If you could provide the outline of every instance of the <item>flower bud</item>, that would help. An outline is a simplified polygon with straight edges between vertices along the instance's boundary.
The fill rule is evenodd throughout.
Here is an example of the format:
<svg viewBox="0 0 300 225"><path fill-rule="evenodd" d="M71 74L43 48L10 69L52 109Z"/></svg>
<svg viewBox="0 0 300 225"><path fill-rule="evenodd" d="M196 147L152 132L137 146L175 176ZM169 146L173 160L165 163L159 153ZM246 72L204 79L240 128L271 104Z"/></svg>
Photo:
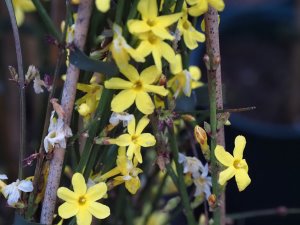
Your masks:
<svg viewBox="0 0 300 225"><path fill-rule="evenodd" d="M215 194L211 194L208 198L208 203L211 208L215 208L217 201L217 199Z"/></svg>
<svg viewBox="0 0 300 225"><path fill-rule="evenodd" d="M204 129L197 125L196 125L194 129L194 135L196 140L200 145L202 151L204 155L207 154L207 153L210 149L208 144L207 143L207 135Z"/></svg>
<svg viewBox="0 0 300 225"><path fill-rule="evenodd" d="M78 109L79 114L84 117L90 114L90 107L85 103L84 103L80 105Z"/></svg>

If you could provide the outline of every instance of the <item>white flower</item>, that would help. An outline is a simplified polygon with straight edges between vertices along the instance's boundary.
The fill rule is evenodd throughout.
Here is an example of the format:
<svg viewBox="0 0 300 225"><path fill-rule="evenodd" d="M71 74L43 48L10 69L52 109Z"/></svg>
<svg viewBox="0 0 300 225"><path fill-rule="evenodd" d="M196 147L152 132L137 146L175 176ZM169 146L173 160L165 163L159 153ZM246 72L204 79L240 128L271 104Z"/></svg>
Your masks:
<svg viewBox="0 0 300 225"><path fill-rule="evenodd" d="M13 206L19 201L21 195L21 191L25 192L29 192L33 191L33 186L31 181L23 180L19 181L19 178L17 181L5 186L3 189L3 193L6 198L8 199L7 201L8 205Z"/></svg>
<svg viewBox="0 0 300 225"><path fill-rule="evenodd" d="M0 180L3 180L8 179L7 175L4 174L0 174Z"/></svg>
<svg viewBox="0 0 300 225"><path fill-rule="evenodd" d="M203 169L203 171L201 175L198 171L198 173L193 174L193 181L196 187L196 190L194 196L198 196L204 193L207 200L210 195L211 195L211 191L210 188L212 185L212 181L210 176L208 176L208 165L207 163Z"/></svg>
<svg viewBox="0 0 300 225"><path fill-rule="evenodd" d="M38 94L43 93L44 91L42 87L46 87L45 83L44 81L40 79L40 76L36 76L33 81L34 82L33 85L35 93Z"/></svg>
<svg viewBox="0 0 300 225"><path fill-rule="evenodd" d="M193 157L185 156L184 154L180 153L179 154L179 160L178 158L179 163L183 164L183 172L186 173L192 173L192 175L199 173L199 171L203 171L204 168L203 165L200 160L195 157Z"/></svg>
<svg viewBox="0 0 300 225"><path fill-rule="evenodd" d="M123 112L124 113L119 113L113 112L111 116L109 121L112 125L116 126L121 121L123 121L123 127L127 126L130 121L134 118L132 114L125 113Z"/></svg>
<svg viewBox="0 0 300 225"><path fill-rule="evenodd" d="M51 115L49 128L48 129L48 135L45 137L44 142L44 147L46 152L47 152L53 148L56 144L60 146L62 148L66 148L66 138L70 137L72 136L72 132L69 126L67 126L61 118L58 118L54 117L54 110Z"/></svg>

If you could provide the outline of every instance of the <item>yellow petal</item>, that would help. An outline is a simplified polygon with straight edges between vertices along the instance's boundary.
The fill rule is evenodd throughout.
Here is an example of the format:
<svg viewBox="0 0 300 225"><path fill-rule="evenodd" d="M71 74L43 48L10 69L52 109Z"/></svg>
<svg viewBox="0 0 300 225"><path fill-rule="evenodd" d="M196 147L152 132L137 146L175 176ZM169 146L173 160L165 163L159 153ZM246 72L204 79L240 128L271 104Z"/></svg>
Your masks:
<svg viewBox="0 0 300 225"><path fill-rule="evenodd" d="M235 177L236 181L239 191L243 191L251 182L251 180L248 174L245 170L241 169L240 169L236 171Z"/></svg>
<svg viewBox="0 0 300 225"><path fill-rule="evenodd" d="M120 68L120 72L126 76L133 84L135 82L140 79L139 74L136 68L129 64L124 67Z"/></svg>
<svg viewBox="0 0 300 225"><path fill-rule="evenodd" d="M235 138L235 147L233 153L234 158L237 159L243 159L243 152L246 144L246 140L244 136L240 135Z"/></svg>
<svg viewBox="0 0 300 225"><path fill-rule="evenodd" d="M145 85L144 88L146 92L150 92L155 93L160 95L165 96L170 92L162 86L150 85Z"/></svg>
<svg viewBox="0 0 300 225"><path fill-rule="evenodd" d="M143 159L141 153L141 147L140 146L136 146L138 147L136 148L134 153L135 157L134 160L136 160L140 163L143 163Z"/></svg>
<svg viewBox="0 0 300 225"><path fill-rule="evenodd" d="M19 0L18 3L19 5L22 9L23 10L26 12L31 12L35 10L35 7L31 0Z"/></svg>
<svg viewBox="0 0 300 225"><path fill-rule="evenodd" d="M92 216L91 214L86 207L82 207L79 211L76 216L77 221L77 225L91 225L92 221Z"/></svg>
<svg viewBox="0 0 300 225"><path fill-rule="evenodd" d="M24 13L20 8L21 7L15 7L15 14L18 27L19 26L21 26L23 24L25 16Z"/></svg>
<svg viewBox="0 0 300 225"><path fill-rule="evenodd" d="M200 1L200 3L196 4L197 5L191 7L188 9L188 13L192 16L199 16L205 13L205 11L206 13L208 9L208 5L207 1Z"/></svg>
<svg viewBox="0 0 300 225"><path fill-rule="evenodd" d="M156 46L152 45L152 54L154 61L154 62L156 66L159 71L162 71L162 65L161 60L162 54L160 48L159 50L159 46Z"/></svg>
<svg viewBox="0 0 300 225"><path fill-rule="evenodd" d="M131 142L131 135L127 134L123 134L121 135L115 139L109 139L109 141L111 144L115 144L119 146L128 146Z"/></svg>
<svg viewBox="0 0 300 225"><path fill-rule="evenodd" d="M137 20L129 20L127 24L129 32L133 34L137 34L147 32L151 30L151 28L145 21Z"/></svg>
<svg viewBox="0 0 300 225"><path fill-rule="evenodd" d="M132 160L133 156L136 151L136 150L140 148L141 147L133 143L131 143L128 148L127 151L127 153L126 153L129 160Z"/></svg>
<svg viewBox="0 0 300 225"><path fill-rule="evenodd" d="M84 195L86 192L87 187L86 184L85 180L82 174L80 173L75 173L72 178L72 183L74 191L77 195Z"/></svg>
<svg viewBox="0 0 300 225"><path fill-rule="evenodd" d="M110 0L96 0L96 6L98 10L104 13L108 11L110 8Z"/></svg>
<svg viewBox="0 0 300 225"><path fill-rule="evenodd" d="M117 94L113 99L111 103L111 105L112 111L117 112L122 112L130 107L134 102L136 98L136 92L130 89L126 90L124 90Z"/></svg>
<svg viewBox="0 0 300 225"><path fill-rule="evenodd" d="M198 43L196 41L193 37L192 35L194 34L190 32L185 32L183 36L184 40L184 42L188 48L192 50L198 47Z"/></svg>
<svg viewBox="0 0 300 225"><path fill-rule="evenodd" d="M215 149L215 155L219 162L226 166L230 166L233 165L234 158L233 157L230 153L226 152L223 146L217 145Z"/></svg>
<svg viewBox="0 0 300 225"><path fill-rule="evenodd" d="M110 79L104 83L105 88L110 89L128 89L132 87L133 85L132 83L123 79L119 78L112 78Z"/></svg>
<svg viewBox="0 0 300 225"><path fill-rule="evenodd" d="M106 194L107 190L107 185L103 182L101 182L97 184L92 186L87 190L86 197L88 201L96 201L100 199Z"/></svg>
<svg viewBox="0 0 300 225"><path fill-rule="evenodd" d="M218 181L220 185L223 185L234 176L236 171L234 167L232 166L230 166L219 174L219 179Z"/></svg>
<svg viewBox="0 0 300 225"><path fill-rule="evenodd" d="M154 34L163 40L174 40L174 36L173 36L168 32L166 28L158 26L155 26L151 29Z"/></svg>
<svg viewBox="0 0 300 225"><path fill-rule="evenodd" d="M176 13L174 14L166 15L158 17L157 19L157 23L158 23L160 27L167 27L179 20L179 19L182 15L182 13Z"/></svg>
<svg viewBox="0 0 300 225"><path fill-rule="evenodd" d="M99 219L103 219L108 217L110 214L110 208L107 206L103 204L96 202L91 202L89 205L88 211L94 216Z"/></svg>
<svg viewBox="0 0 300 225"><path fill-rule="evenodd" d="M140 135L147 125L149 124L150 120L145 116L140 119L136 128L135 134L138 135Z"/></svg>
<svg viewBox="0 0 300 225"><path fill-rule="evenodd" d="M141 91L136 94L136 100L135 98L136 105L140 112L141 112L146 115L154 113L153 112L155 107L153 103L151 98L148 93Z"/></svg>
<svg viewBox="0 0 300 225"><path fill-rule="evenodd" d="M141 41L141 42L137 48L136 50L138 54L139 54L143 57L144 57L148 56L151 52L152 51L152 47L148 41L146 39L145 41Z"/></svg>
<svg viewBox="0 0 300 225"><path fill-rule="evenodd" d="M128 128L127 126L128 130L128 132L130 135L134 135L135 134L136 122L135 117L133 117L128 124Z"/></svg>
<svg viewBox="0 0 300 225"><path fill-rule="evenodd" d="M180 54L177 54L175 57L175 61L171 62L170 65L170 69L172 74L174 74L174 75L179 73L182 72L183 68L182 70L182 59Z"/></svg>
<svg viewBox="0 0 300 225"><path fill-rule="evenodd" d="M209 0L209 4L218 11L223 11L225 6L224 1L222 0Z"/></svg>
<svg viewBox="0 0 300 225"><path fill-rule="evenodd" d="M160 46L162 55L169 63L171 63L175 61L175 55L174 51L171 46L164 42L161 42Z"/></svg>
<svg viewBox="0 0 300 225"><path fill-rule="evenodd" d="M201 69L200 71L199 67L195 66L190 66L189 69L190 75L191 73L191 78L194 80L199 80L201 77Z"/></svg>
<svg viewBox="0 0 300 225"><path fill-rule="evenodd" d="M139 12L140 12L143 19L152 19L156 17L157 17L158 10L157 6L157 2L152 0L140 0L140 1L137 8Z"/></svg>
<svg viewBox="0 0 300 225"><path fill-rule="evenodd" d="M140 75L140 79L143 83L144 84L150 84L154 83L158 79L161 74L161 70L160 72L156 67L157 66L151 66L147 68L142 71Z"/></svg>
<svg viewBox="0 0 300 225"><path fill-rule="evenodd" d="M132 194L135 194L140 187L140 181L138 177L135 177L127 181L125 181L125 186L128 191Z"/></svg>
<svg viewBox="0 0 300 225"><path fill-rule="evenodd" d="M74 203L78 201L78 195L72 191L64 187L59 187L61 188L58 188L57 192L57 196L61 199L68 202Z"/></svg>
<svg viewBox="0 0 300 225"><path fill-rule="evenodd" d="M74 216L78 213L79 209L79 208L78 204L74 204L67 202L63 203L63 204L59 206L58 211L59 216L64 219L67 219Z"/></svg>
<svg viewBox="0 0 300 225"><path fill-rule="evenodd" d="M142 134L138 137L137 142L140 146L145 147L147 147L154 146L156 143L155 137L152 134L148 133L144 133Z"/></svg>

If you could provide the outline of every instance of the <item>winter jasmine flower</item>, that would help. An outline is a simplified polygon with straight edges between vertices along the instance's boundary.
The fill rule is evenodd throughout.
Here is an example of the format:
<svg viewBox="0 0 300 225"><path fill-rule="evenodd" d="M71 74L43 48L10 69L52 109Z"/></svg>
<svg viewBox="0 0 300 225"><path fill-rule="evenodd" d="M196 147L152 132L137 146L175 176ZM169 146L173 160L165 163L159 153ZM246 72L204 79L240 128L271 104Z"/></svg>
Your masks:
<svg viewBox="0 0 300 225"><path fill-rule="evenodd" d="M212 186L212 181L210 176L208 176L208 164L206 164L203 169L203 171L200 175L199 171L198 173L194 173L193 177L193 181L196 187L196 190L194 194L195 197L198 196L202 195L204 193L207 200L211 193L210 189Z"/></svg>
<svg viewBox="0 0 300 225"><path fill-rule="evenodd" d="M132 114L125 113L123 112L124 113L119 113L113 112L109 120L110 124L114 125L112 126L117 126L121 120L123 123L123 127L127 126L128 124L134 117Z"/></svg>
<svg viewBox="0 0 300 225"><path fill-rule="evenodd" d="M57 191L57 196L66 202L59 206L58 213L63 219L67 219L76 215L77 225L90 225L92 222L92 215L99 219L104 219L110 215L110 209L106 205L96 202L107 194L107 187L105 183L101 182L89 188L87 188L83 175L79 173L75 173L72 178L73 191L70 190L64 187L60 187Z"/></svg>
<svg viewBox="0 0 300 225"><path fill-rule="evenodd" d="M192 16L199 16L203 14L208 11L208 7L209 5L214 8L218 11L223 11L225 5L223 0L186 0L189 5L192 7L188 8L188 13Z"/></svg>
<svg viewBox="0 0 300 225"><path fill-rule="evenodd" d="M232 155L225 150L223 146L217 145L216 149L215 150L215 155L219 162L223 164L223 165L228 168L224 170L219 174L219 182L222 186L223 185L234 176L235 176L236 181L239 191L243 191L251 182L251 180L248 174L248 167L247 163L245 159L243 159L243 152L246 144L246 140L244 136L240 135L236 137L235 142L235 147L233 151L233 155Z"/></svg>

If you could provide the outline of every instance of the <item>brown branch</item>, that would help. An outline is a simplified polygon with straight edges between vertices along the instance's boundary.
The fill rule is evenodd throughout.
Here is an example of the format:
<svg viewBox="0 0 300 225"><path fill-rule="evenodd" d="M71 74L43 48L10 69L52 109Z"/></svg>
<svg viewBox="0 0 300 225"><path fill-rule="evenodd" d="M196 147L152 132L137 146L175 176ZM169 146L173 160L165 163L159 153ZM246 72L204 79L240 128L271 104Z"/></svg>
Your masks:
<svg viewBox="0 0 300 225"><path fill-rule="evenodd" d="M50 167L48 179L45 194L42 210L40 223L45 224L52 224L53 216L55 208L56 200L56 193L59 186L65 152L65 149L56 147L54 151L53 157L50 163ZM75 98L76 92L76 86L80 72L78 68L71 64L70 65L67 70L67 74L62 95L62 99L61 104L65 114L64 120L65 124L69 125L71 120ZM80 49L83 50L86 40L92 10L93 0L82 0L78 8L78 16L75 24L74 45Z"/></svg>

